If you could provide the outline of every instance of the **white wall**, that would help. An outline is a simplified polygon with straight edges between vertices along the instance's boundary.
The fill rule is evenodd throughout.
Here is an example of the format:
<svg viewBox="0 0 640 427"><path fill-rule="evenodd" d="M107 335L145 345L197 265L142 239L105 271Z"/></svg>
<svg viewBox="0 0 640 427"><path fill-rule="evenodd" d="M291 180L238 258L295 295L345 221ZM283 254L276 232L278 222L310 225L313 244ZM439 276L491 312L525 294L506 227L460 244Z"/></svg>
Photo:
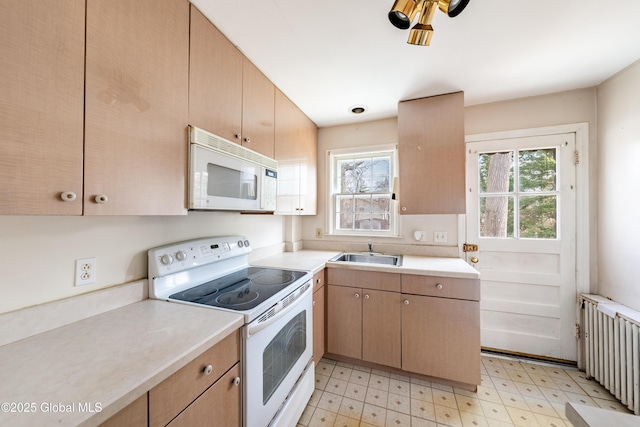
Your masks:
<svg viewBox="0 0 640 427"><path fill-rule="evenodd" d="M215 235L225 235L243 233L252 243L254 250L266 250L275 245L281 245L284 240L284 217L265 215L241 215L237 213L209 212L191 212L186 216L137 217L133 216L113 217L50 217L0 216L0 306L0 313L59 299L147 277L147 249L176 241ZM75 258L97 257L97 283L80 287L74 287Z"/></svg>
<svg viewBox="0 0 640 427"><path fill-rule="evenodd" d="M598 201L599 217L598 227L599 251L598 293L640 311L640 245L640 62L636 62L599 86L597 92L598 106L599 176L598 183L600 196Z"/></svg>

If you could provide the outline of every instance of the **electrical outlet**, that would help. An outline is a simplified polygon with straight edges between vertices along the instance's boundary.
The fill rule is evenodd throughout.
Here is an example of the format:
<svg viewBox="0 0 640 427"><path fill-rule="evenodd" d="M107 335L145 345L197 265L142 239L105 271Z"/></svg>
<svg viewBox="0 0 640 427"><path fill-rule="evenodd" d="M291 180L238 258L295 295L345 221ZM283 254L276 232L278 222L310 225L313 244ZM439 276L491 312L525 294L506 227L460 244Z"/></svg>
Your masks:
<svg viewBox="0 0 640 427"><path fill-rule="evenodd" d="M322 228L316 228L316 238L321 238L323 237Z"/></svg>
<svg viewBox="0 0 640 427"><path fill-rule="evenodd" d="M435 232L434 233L434 243L446 243L447 241L447 232L437 231Z"/></svg>
<svg viewBox="0 0 640 427"><path fill-rule="evenodd" d="M90 284L96 282L97 272L97 262L96 258L87 258L83 259L79 259L75 261L75 286L80 286Z"/></svg>

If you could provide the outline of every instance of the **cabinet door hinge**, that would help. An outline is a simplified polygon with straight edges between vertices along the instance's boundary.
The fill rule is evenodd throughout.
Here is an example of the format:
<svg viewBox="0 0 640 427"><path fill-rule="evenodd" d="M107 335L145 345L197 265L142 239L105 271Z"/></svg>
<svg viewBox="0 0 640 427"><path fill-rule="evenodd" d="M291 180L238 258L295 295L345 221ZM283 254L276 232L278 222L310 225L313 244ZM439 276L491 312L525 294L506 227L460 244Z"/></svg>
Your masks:
<svg viewBox="0 0 640 427"><path fill-rule="evenodd" d="M577 165L580 163L580 157L579 152L580 151L576 150L574 152L574 164Z"/></svg>
<svg viewBox="0 0 640 427"><path fill-rule="evenodd" d="M581 329L579 324L576 324L575 327L575 336L576 340L579 340L581 336Z"/></svg>

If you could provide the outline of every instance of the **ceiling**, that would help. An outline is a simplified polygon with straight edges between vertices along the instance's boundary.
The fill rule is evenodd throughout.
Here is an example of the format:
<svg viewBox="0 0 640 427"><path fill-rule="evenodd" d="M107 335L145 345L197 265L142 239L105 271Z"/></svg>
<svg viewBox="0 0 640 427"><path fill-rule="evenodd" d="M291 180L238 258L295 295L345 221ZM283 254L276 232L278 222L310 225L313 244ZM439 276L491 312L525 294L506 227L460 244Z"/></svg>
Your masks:
<svg viewBox="0 0 640 427"><path fill-rule="evenodd" d="M430 47L407 45L408 30L398 30L386 18L394 0L191 0L260 70L320 127L367 121L396 116L398 101L464 90L466 106L595 86L640 58L640 0L619 0L615 3L592 0L537 1L531 0L472 0L459 16L452 18L438 11L433 20L434 33ZM354 105L365 105L368 110L357 116L350 111Z"/></svg>

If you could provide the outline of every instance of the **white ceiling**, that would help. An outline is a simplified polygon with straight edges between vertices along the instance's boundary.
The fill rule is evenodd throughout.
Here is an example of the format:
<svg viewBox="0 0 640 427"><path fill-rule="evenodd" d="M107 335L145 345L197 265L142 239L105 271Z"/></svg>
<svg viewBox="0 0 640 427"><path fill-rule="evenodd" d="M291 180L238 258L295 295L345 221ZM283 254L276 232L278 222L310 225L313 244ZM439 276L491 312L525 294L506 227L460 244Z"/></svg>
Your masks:
<svg viewBox="0 0 640 427"><path fill-rule="evenodd" d="M191 0L259 69L320 127L366 121L396 116L398 101L462 90L465 94L465 106L595 86L640 58L640 0L597 1L589 0L542 1L538 0L473 0L457 18L451 18L438 11L433 20L434 33L430 47L407 45L408 30L399 30L389 23L387 16L394 0ZM350 107L365 104L369 109L361 115L350 113Z"/></svg>

